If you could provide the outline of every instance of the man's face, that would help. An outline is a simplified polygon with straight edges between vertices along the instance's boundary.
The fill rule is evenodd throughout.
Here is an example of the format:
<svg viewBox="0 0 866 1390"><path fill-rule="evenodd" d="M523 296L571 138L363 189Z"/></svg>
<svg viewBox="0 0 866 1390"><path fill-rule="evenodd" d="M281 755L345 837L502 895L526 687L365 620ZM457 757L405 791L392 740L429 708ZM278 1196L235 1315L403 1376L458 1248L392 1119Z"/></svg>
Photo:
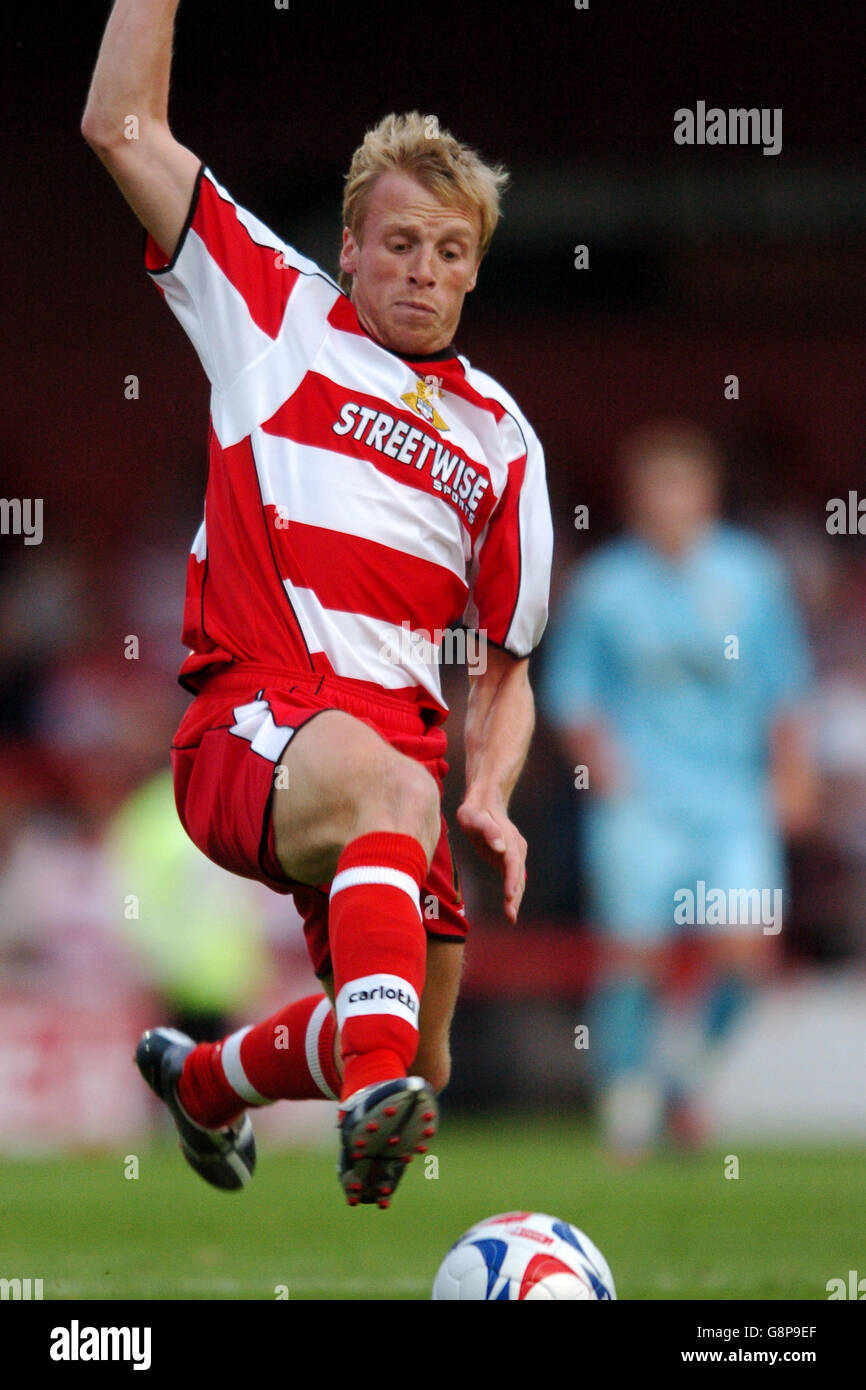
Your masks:
<svg viewBox="0 0 866 1390"><path fill-rule="evenodd" d="M670 553L679 553L686 549L717 513L718 503L717 481L714 470L701 459L693 458L686 454L672 452L651 458L641 466L632 466L627 489L627 506L633 527L659 548Z"/></svg>
<svg viewBox="0 0 866 1390"><path fill-rule="evenodd" d="M478 267L479 214L441 203L410 175L390 171L379 176L370 193L359 243L348 229L344 229L340 267L354 277L351 296L361 324L378 342L405 355L434 353L449 344L455 335L466 293L475 287Z"/></svg>

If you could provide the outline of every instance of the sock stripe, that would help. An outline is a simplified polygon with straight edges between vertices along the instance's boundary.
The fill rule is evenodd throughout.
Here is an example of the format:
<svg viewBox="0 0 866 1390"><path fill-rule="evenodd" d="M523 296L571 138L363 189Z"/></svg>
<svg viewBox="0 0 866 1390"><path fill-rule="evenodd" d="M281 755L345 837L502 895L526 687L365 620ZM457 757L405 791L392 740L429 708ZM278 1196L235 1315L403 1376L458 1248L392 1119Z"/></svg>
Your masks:
<svg viewBox="0 0 866 1390"><path fill-rule="evenodd" d="M386 865L359 865L338 872L331 883L330 898L343 889L359 885L382 884L398 888L404 892L411 898L420 919L422 919L419 886L415 879L409 874Z"/></svg>
<svg viewBox="0 0 866 1390"><path fill-rule="evenodd" d="M272 1100L263 1096L252 1086L241 1063L240 1050L243 1040L251 1030L252 1024L232 1034L224 1041L220 1054L220 1058L225 1078L233 1090L244 1100L251 1104L260 1105L272 1104Z"/></svg>
<svg viewBox="0 0 866 1390"><path fill-rule="evenodd" d="M319 1040L323 1024L331 1009L330 999L325 994L319 1002L310 1017L306 1031L305 1040L306 1061L312 1078L324 1096L329 1099L338 1100L339 1098L330 1087L324 1075L319 1056Z"/></svg>

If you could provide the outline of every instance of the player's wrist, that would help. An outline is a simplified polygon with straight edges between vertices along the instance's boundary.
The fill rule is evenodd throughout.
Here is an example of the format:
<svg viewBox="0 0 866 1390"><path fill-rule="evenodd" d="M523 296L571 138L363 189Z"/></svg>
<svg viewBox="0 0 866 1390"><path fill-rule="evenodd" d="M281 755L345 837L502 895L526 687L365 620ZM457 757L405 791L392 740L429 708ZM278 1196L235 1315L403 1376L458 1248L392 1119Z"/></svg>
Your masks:
<svg viewBox="0 0 866 1390"><path fill-rule="evenodd" d="M508 799L502 784L494 780L478 780L467 784L461 808L481 812L487 811L496 818L507 817L508 807Z"/></svg>

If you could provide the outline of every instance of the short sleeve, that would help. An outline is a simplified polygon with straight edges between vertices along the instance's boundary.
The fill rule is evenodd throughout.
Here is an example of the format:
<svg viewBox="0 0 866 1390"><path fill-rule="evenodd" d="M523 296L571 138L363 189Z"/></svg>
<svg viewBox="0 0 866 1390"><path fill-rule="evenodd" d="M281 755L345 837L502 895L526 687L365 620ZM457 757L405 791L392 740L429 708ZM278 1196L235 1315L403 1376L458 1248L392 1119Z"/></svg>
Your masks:
<svg viewBox="0 0 866 1390"><path fill-rule="evenodd" d="M283 242L256 217L238 205L205 166L200 167L187 219L171 261L149 234L145 242L145 268L188 335L216 392L228 392L247 367L263 358L278 341L285 347L285 371L301 379L325 332L324 317L341 292L317 265Z"/></svg>
<svg viewBox="0 0 866 1390"><path fill-rule="evenodd" d="M546 660L540 688L541 704L548 719L556 728L567 729L597 719L604 700L604 609L598 584L590 562L585 562L570 578L558 610L549 640L546 644Z"/></svg>
<svg viewBox="0 0 866 1390"><path fill-rule="evenodd" d="M470 597L463 620L486 634L486 638L518 659L528 656L540 641L547 622L553 546L553 530L542 446L527 421L508 415L515 446L521 448L509 465L507 482L476 547L472 573Z"/></svg>

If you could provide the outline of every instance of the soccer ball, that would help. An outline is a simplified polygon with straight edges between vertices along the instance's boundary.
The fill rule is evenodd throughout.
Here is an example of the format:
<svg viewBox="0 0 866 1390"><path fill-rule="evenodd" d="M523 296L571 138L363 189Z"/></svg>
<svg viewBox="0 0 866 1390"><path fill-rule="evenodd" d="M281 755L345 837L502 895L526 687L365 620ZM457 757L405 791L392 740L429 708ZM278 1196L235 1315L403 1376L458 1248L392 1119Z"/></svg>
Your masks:
<svg viewBox="0 0 866 1390"><path fill-rule="evenodd" d="M541 1213L513 1212L484 1219L467 1230L449 1250L435 1277L432 1300L493 1301L533 1300L596 1301L617 1299L610 1268L599 1250L580 1229L563 1220Z"/></svg>

